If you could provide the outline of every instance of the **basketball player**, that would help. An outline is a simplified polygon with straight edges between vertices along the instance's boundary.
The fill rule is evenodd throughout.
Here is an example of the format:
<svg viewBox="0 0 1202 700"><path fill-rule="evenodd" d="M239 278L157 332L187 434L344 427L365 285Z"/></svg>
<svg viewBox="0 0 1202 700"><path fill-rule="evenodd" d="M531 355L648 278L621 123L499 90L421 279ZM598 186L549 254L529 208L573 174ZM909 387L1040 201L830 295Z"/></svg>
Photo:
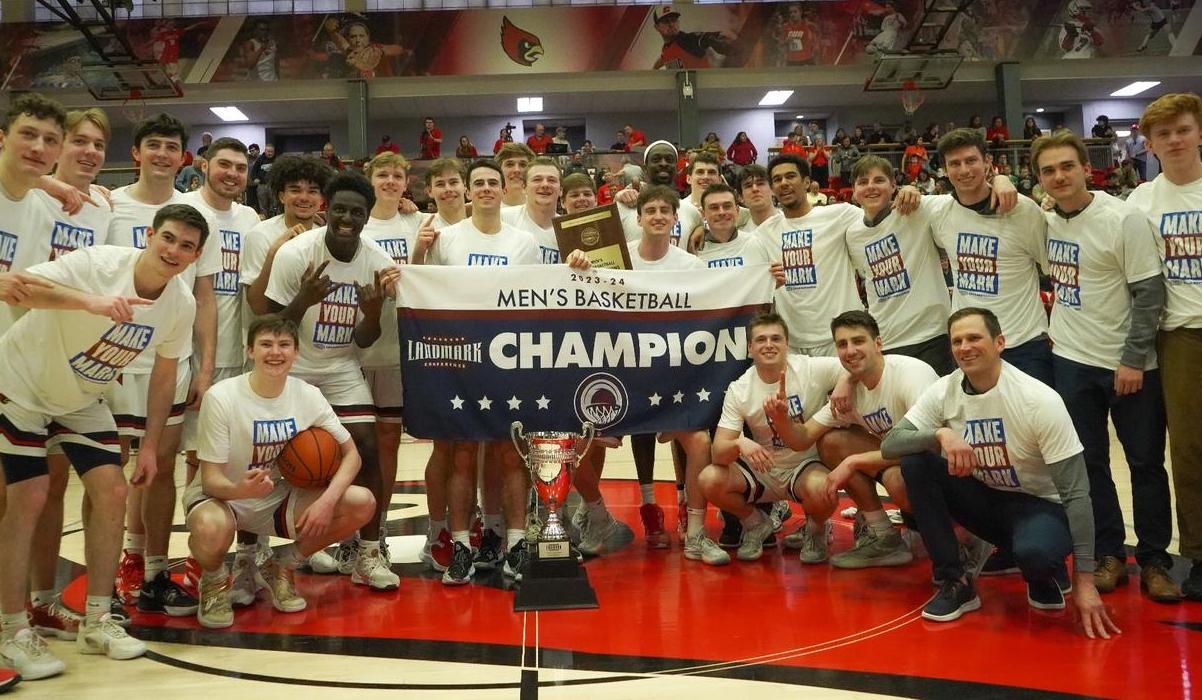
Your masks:
<svg viewBox="0 0 1202 700"><path fill-rule="evenodd" d="M504 207L522 206L526 202L525 181L525 172L530 161L534 159L536 155L530 147L523 143L510 142L503 145L494 157L494 162L501 168L505 178L504 183L504 192L502 203Z"/></svg>
<svg viewBox="0 0 1202 700"><path fill-rule="evenodd" d="M901 460L903 476L915 519L930 557L939 591L923 608L923 619L946 623L981 607L972 576L965 570L952 524L958 523L975 535L1012 553L1026 581L1029 606L1042 610L1064 609L1064 594L1071 591L1087 637L1107 637L1120 631L1110 618L1094 585L1094 533L1087 474L1079 442L1064 404L1054 390L1000 358L1006 342L996 316L985 308L964 307L949 317L949 330L959 370L931 385L880 445L882 457ZM1064 559L1072 552L1076 576L1069 582Z"/></svg>
<svg viewBox="0 0 1202 700"><path fill-rule="evenodd" d="M345 171L333 177L325 189L327 225L302 233L280 247L269 270L266 266L260 273L270 276L266 295L272 310L297 323L300 329L300 353L291 374L319 388L353 438L363 463L357 481L372 492L378 512L360 530L361 539L352 552L350 545L340 548L340 572L350 568L352 582L379 591L397 589L400 581L380 553L380 516L388 501L380 475L375 438L375 414L369 387L363 375L355 348L365 349L378 340L385 289L392 293L399 270L387 253L372 241L360 237L375 202L372 186L363 176Z"/></svg>
<svg viewBox="0 0 1202 700"><path fill-rule="evenodd" d="M1153 181L1139 185L1126 202L1147 215L1154 228L1166 278L1166 301L1157 348L1163 378L1181 555L1192 560L1192 569L1181 587L1185 599L1202 602L1202 431L1196 429L1202 410L1202 332L1202 254L1197 246L1202 234L1202 154L1202 97L1194 93L1164 94L1146 108L1139 123L1148 141L1148 147L1160 161L1162 172Z"/></svg>
<svg viewBox="0 0 1202 700"><path fill-rule="evenodd" d="M223 628L233 625L229 575L223 562L236 530L250 531L262 537L273 535L293 540L255 571L255 579L268 593L276 610L287 613L305 610L307 603L296 590L294 575L298 561L352 533L371 518L377 510L370 490L353 484L361 462L352 438L318 388L288 374L299 353L298 329L292 321L270 314L252 321L248 332L246 353L253 365L251 372L216 383L207 393L201 409L197 451L202 467L184 492L190 550L202 569L198 623L207 628ZM281 477L274 461L292 437L313 426L327 431L340 445L340 462L328 485L321 489L297 488Z"/></svg>
<svg viewBox="0 0 1202 700"><path fill-rule="evenodd" d="M126 633L112 617L112 591L126 491L114 418L101 396L129 362L148 350L155 357L148 393L149 416L132 482L138 488L154 480L157 443L164 429L176 382L176 364L190 347L195 303L180 275L199 257L208 234L207 221L187 205L171 205L156 214L143 251L117 246L88 247L29 269L39 280L21 306L33 310L23 316L0 338L0 391L6 399L0 406L0 461L8 487L8 503L0 526L0 655L29 680L59 674L64 667L29 626L24 603L31 540L48 488L47 444L59 443L82 480L90 505L85 515L86 563L89 572L85 616L75 641L80 652L127 659L143 655L146 646ZM7 143L3 154L19 148Z"/></svg>
<svg viewBox="0 0 1202 700"><path fill-rule="evenodd" d="M740 232L751 233L771 218L782 213L774 204L770 180L766 168L757 164L751 164L744 167L739 183L740 192L743 205L747 207L749 214L748 220L740 227Z"/></svg>
<svg viewBox="0 0 1202 700"><path fill-rule="evenodd" d="M561 193L561 172L554 160L540 155L532 159L526 168L524 186L526 200L524 205L502 208L502 222L531 234L539 245L540 259L543 264L557 264L561 262L558 245L552 220L556 215Z"/></svg>

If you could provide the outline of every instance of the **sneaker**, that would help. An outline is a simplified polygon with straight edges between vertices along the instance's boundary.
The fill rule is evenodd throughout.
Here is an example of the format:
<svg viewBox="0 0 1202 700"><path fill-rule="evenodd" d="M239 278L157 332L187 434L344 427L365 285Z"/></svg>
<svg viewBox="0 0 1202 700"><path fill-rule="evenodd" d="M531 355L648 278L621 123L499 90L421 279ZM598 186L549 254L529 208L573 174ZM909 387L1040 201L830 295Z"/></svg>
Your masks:
<svg viewBox="0 0 1202 700"><path fill-rule="evenodd" d="M113 621L109 615L105 614L95 624L84 624L76 641L77 649L81 654L104 654L114 660L127 660L142 656L147 651L144 643L128 634L120 625ZM146 592L144 586L140 597L144 600Z"/></svg>
<svg viewBox="0 0 1202 700"><path fill-rule="evenodd" d="M476 514L473 519L472 525L469 530L469 541L472 551L478 551L482 545L483 533L483 523L481 515L477 508Z"/></svg>
<svg viewBox="0 0 1202 700"><path fill-rule="evenodd" d="M862 542L869 527L866 519L862 512L857 511L853 516L853 546L858 545Z"/></svg>
<svg viewBox="0 0 1202 700"><path fill-rule="evenodd" d="M15 633L13 637L0 642L0 659L27 680L35 680L50 677L65 671L65 664L52 653L45 641L33 629L23 628Z"/></svg>
<svg viewBox="0 0 1202 700"><path fill-rule="evenodd" d="M503 574L508 577L514 578L515 581L521 582L523 578L523 573L530 558L530 554L525 540L522 540L513 546L505 557L503 568Z"/></svg>
<svg viewBox="0 0 1202 700"><path fill-rule="evenodd" d="M255 555L255 563L256 567L263 566L269 560L273 558L274 552L269 543L267 536L260 536L256 544Z"/></svg>
<svg viewBox="0 0 1202 700"><path fill-rule="evenodd" d="M939 590L927 603L921 612L924 619L940 622L949 622L960 618L963 614L977 610L982 606L971 579L949 581L940 586Z"/></svg>
<svg viewBox="0 0 1202 700"><path fill-rule="evenodd" d="M307 606L306 600L298 594L296 589L293 569L281 566L277 560L271 558L254 570L254 583L264 589L271 600L273 607L278 611L286 613L302 612Z"/></svg>
<svg viewBox="0 0 1202 700"><path fill-rule="evenodd" d="M1202 561L1198 560L1194 560L1189 574L1183 582L1181 586L1182 595L1186 600L1202 602Z"/></svg>
<svg viewBox="0 0 1202 700"><path fill-rule="evenodd" d="M891 527L890 532L884 536L878 535L872 528L867 528L862 538L857 541L852 549L835 555L830 559L833 567L846 569L856 569L874 567L901 566L909 563L914 559L909 547L897 531Z"/></svg>
<svg viewBox="0 0 1202 700"><path fill-rule="evenodd" d="M736 552L736 557L741 561L757 561L762 556L765 539L773 533L774 521L771 517L760 515L752 526L743 528L742 541Z"/></svg>
<svg viewBox="0 0 1202 700"><path fill-rule="evenodd" d="M1062 563L1053 575L1053 577L1061 593L1067 595L1071 593L1073 589L1071 578L1068 571L1067 566Z"/></svg>
<svg viewBox="0 0 1202 700"><path fill-rule="evenodd" d="M743 528L741 522L737 516L725 511L720 511L720 515L723 521L723 528L718 541L719 546L725 549L737 549L740 545L742 541Z"/></svg>
<svg viewBox="0 0 1202 700"><path fill-rule="evenodd" d="M805 545L807 538L803 531L805 524L803 520L803 524L792 533L782 538L782 541L785 547L791 549L802 549ZM833 532L833 524L828 520L825 524L825 542L829 544L833 541L834 537Z"/></svg>
<svg viewBox="0 0 1202 700"><path fill-rule="evenodd" d="M669 547L669 539L664 527L665 518L663 510L658 504L648 503L640 506L640 516L642 520L645 532L645 539L649 548L664 549Z"/></svg>
<svg viewBox="0 0 1202 700"><path fill-rule="evenodd" d="M140 612L164 614L173 617L191 616L197 612L199 604L198 600L187 593L182 587L171 580L168 572L164 569L152 581L144 581L141 587L137 603L137 608Z"/></svg>
<svg viewBox="0 0 1202 700"><path fill-rule="evenodd" d="M1157 565L1149 565L1141 568L1140 583L1141 590L1148 599L1160 603L1176 603L1182 600L1183 596L1182 589L1175 583L1166 569Z"/></svg>
<svg viewBox="0 0 1202 700"><path fill-rule="evenodd" d="M334 558L337 564L337 573L344 575L349 575L355 570L359 539L357 535L346 542L340 543Z"/></svg>
<svg viewBox="0 0 1202 700"><path fill-rule="evenodd" d="M419 556L420 560L437 572L445 572L450 565L453 557L453 549L449 531L444 528L439 532L437 537L433 542L427 539Z"/></svg>
<svg viewBox="0 0 1202 700"><path fill-rule="evenodd" d="M117 573L116 585L118 596L125 604L132 605L138 597L144 576L144 559L142 553L123 550Z"/></svg>
<svg viewBox="0 0 1202 700"><path fill-rule="evenodd" d="M379 544L381 558L385 565L390 567L392 563L390 555L390 551L386 536L381 530Z"/></svg>
<svg viewBox="0 0 1202 700"><path fill-rule="evenodd" d="M503 564L506 556L503 543L500 536L491 529L485 529L482 535L480 544L475 556L474 563L475 568L484 571L490 571Z"/></svg>
<svg viewBox="0 0 1202 700"><path fill-rule="evenodd" d="M378 545L367 548L360 548L355 558L355 565L351 577L352 584L367 585L373 590L383 591L397 589L399 585L399 576L392 571L382 558Z"/></svg>
<svg viewBox="0 0 1202 700"><path fill-rule="evenodd" d="M573 512L571 516L568 520L568 531L571 532L574 530L582 536L587 526L588 516L588 507L582 502Z"/></svg>
<svg viewBox="0 0 1202 700"><path fill-rule="evenodd" d="M799 558L802 564L819 564L828 560L828 547L832 534L832 525L828 520L824 525L823 536L815 536L808 530L807 521L803 521L802 526L793 534L800 537Z"/></svg>
<svg viewBox="0 0 1202 700"><path fill-rule="evenodd" d="M1044 580L1027 582L1027 596L1030 607L1041 610L1060 610L1065 608L1064 595L1056 580L1053 578Z"/></svg>
<svg viewBox="0 0 1202 700"><path fill-rule="evenodd" d="M597 556L605 550L606 544L617 526L616 522L608 510L603 510L603 515L595 521L591 518L587 518L578 547L578 549L582 554L590 556Z"/></svg>
<svg viewBox="0 0 1202 700"><path fill-rule="evenodd" d="M691 560L700 560L707 564L715 566L725 565L731 562L731 556L702 532L693 537L686 537L683 553L685 558Z"/></svg>
<svg viewBox="0 0 1202 700"><path fill-rule="evenodd" d="M989 562L995 560L996 553L991 543L969 533L961 549L961 559L965 573L974 580L985 575L984 571L989 566ZM995 573L990 575L1001 575ZM1015 571L1019 570L1015 566Z"/></svg>
<svg viewBox="0 0 1202 700"><path fill-rule="evenodd" d="M312 572L318 574L331 574L340 573L339 563L337 559L326 550L320 550L309 556L305 563Z"/></svg>
<svg viewBox="0 0 1202 700"><path fill-rule="evenodd" d="M1099 557L1094 575L1095 586L1100 593L1106 593L1113 592L1118 586L1128 584L1128 574L1126 562L1118 557L1109 555Z"/></svg>
<svg viewBox="0 0 1202 700"><path fill-rule="evenodd" d="M441 582L445 585L463 585L469 583L475 571L471 549L460 542L452 542L452 552L450 564L444 570Z"/></svg>
<svg viewBox="0 0 1202 700"><path fill-rule="evenodd" d="M19 683L21 679L20 674L13 670L5 667L0 667L0 694L4 693L8 691Z"/></svg>
<svg viewBox="0 0 1202 700"><path fill-rule="evenodd" d="M210 581L202 577L199 588L199 605L197 613L197 620L201 626L211 629L221 629L231 627L234 622L234 614L230 598L231 580L228 576L222 579Z"/></svg>
<svg viewBox="0 0 1202 700"><path fill-rule="evenodd" d="M114 622L124 627L128 627L130 622L125 605L117 593L115 586L111 599L110 608L110 614Z"/></svg>
<svg viewBox="0 0 1202 700"><path fill-rule="evenodd" d="M1020 570L1013 558L1012 553L998 548L993 551L991 556L985 561L979 575L984 577L1017 574Z"/></svg>
<svg viewBox="0 0 1202 700"><path fill-rule="evenodd" d="M181 582L181 585L188 594L194 597L198 597L199 580L202 572L199 563L192 557L190 556L185 559L184 570Z"/></svg>
<svg viewBox="0 0 1202 700"><path fill-rule="evenodd" d="M897 509L889 509L885 511L888 519L893 525L904 525L905 520L901 511Z"/></svg>
<svg viewBox="0 0 1202 700"><path fill-rule="evenodd" d="M773 503L771 507L769 515L773 524L773 532L779 532L783 526L792 516L791 508L788 501L781 500Z"/></svg>
<svg viewBox="0 0 1202 700"><path fill-rule="evenodd" d="M233 565L232 582L229 591L229 602L234 607L247 607L254 604L257 592L261 586L257 583L255 575L256 564L250 555L236 556Z"/></svg>
<svg viewBox="0 0 1202 700"><path fill-rule="evenodd" d="M76 639L82 618L78 615L66 609L56 600L49 604L43 605L31 606L28 610L29 625L43 638L54 637L61 640L72 641Z"/></svg>

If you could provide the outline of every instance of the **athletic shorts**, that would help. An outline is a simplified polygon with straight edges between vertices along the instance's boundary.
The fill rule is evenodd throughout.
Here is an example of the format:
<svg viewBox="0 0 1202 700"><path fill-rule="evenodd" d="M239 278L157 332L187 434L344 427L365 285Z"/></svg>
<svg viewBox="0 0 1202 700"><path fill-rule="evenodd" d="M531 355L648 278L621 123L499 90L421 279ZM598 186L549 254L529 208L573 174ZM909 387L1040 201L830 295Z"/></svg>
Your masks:
<svg viewBox="0 0 1202 700"><path fill-rule="evenodd" d="M197 445L196 441L199 415L199 410L185 410L183 420L183 427L180 451L194 451ZM211 385L215 384L226 379L238 376L244 373L244 367L217 368L214 372Z"/></svg>
<svg viewBox="0 0 1202 700"><path fill-rule="evenodd" d="M739 458L731 466L738 469L749 485L743 496L747 503L769 503L784 500L790 500L800 503L802 501L794 496L794 486L802 474L808 469L815 466L823 466L818 459L809 459L794 467L783 469L775 468L766 473L756 471Z"/></svg>
<svg viewBox="0 0 1202 700"><path fill-rule="evenodd" d="M106 395L106 400L110 407L120 435L140 438L145 434L150 374L124 374L111 384ZM190 366L186 362L178 365L176 388L166 426L181 425L184 421L184 410L192 376Z"/></svg>
<svg viewBox="0 0 1202 700"><path fill-rule="evenodd" d="M300 489L281 478L276 484L272 492L265 497L257 499L242 499L231 501L223 501L206 496L200 488L190 487L185 493L184 512L189 514L193 508L209 500L226 506L235 517L236 529L266 536L275 536L293 540L297 539L296 530L296 521L310 504L323 494L323 489ZM198 485L201 477L198 473L195 478Z"/></svg>
<svg viewBox="0 0 1202 700"><path fill-rule="evenodd" d="M104 402L99 399L80 410L64 416L51 416L24 408L0 395L0 446L6 482L10 484L48 474L46 456L51 449L64 452L81 475L96 466L119 463L120 447L117 430L112 413Z"/></svg>
<svg viewBox="0 0 1202 700"><path fill-rule="evenodd" d="M363 373L372 395L378 422L400 424L402 420L402 409L403 403L402 394L401 373L399 368L369 369L364 369Z"/></svg>
<svg viewBox="0 0 1202 700"><path fill-rule="evenodd" d="M376 418L371 392L361 370L315 375L296 373L292 375L318 388L332 407L336 415L343 424L374 423Z"/></svg>

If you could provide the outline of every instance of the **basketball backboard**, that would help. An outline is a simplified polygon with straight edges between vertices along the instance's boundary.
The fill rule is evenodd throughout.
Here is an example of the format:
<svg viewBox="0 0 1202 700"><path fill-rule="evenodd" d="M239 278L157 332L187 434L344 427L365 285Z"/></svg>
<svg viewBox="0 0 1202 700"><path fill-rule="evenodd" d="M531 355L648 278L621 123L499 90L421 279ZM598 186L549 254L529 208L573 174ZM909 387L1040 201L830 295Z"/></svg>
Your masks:
<svg viewBox="0 0 1202 700"><path fill-rule="evenodd" d="M869 77L865 83L864 91L898 91L909 88L924 90L946 89L964 58L954 51L920 54L903 54L883 55L878 58Z"/></svg>
<svg viewBox="0 0 1202 700"><path fill-rule="evenodd" d="M162 65L154 62L118 64L97 63L81 65L80 76L94 99L105 101L122 101L180 97L183 93L179 81L168 74Z"/></svg>

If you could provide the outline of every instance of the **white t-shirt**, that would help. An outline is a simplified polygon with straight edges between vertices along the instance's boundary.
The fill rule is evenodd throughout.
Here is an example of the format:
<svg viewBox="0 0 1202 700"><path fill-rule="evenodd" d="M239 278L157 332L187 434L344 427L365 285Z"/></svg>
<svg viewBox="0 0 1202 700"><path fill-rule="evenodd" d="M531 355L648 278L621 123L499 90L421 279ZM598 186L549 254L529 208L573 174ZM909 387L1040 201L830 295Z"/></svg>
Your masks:
<svg viewBox="0 0 1202 700"><path fill-rule="evenodd" d="M34 190L33 194L46 209L53 221L50 238L50 261L80 248L105 244L113 215L112 209L97 186L91 185L90 196L97 204L83 202L83 208L77 214L69 215L63 211L61 202L42 190Z"/></svg>
<svg viewBox="0 0 1202 700"><path fill-rule="evenodd" d="M906 414L905 419L921 431L947 427L959 433L973 448L978 464L973 476L992 488L1009 491L1020 491L1058 503L1062 502L1047 465L1065 460L1084 451L1061 397L1051 388L1003 361L998 383L989 391L978 395L967 394L962 387L964 372L959 370L938 379Z"/></svg>
<svg viewBox="0 0 1202 700"><path fill-rule="evenodd" d="M805 216L795 219L783 218L767 220L757 235L766 235L772 262L783 262L786 281L775 293L776 312L784 318L789 330L790 345L795 348L807 348L831 344L829 321L844 311L862 309L846 244L846 232L862 218L862 210L849 204L839 204L813 208Z"/></svg>
<svg viewBox="0 0 1202 700"><path fill-rule="evenodd" d="M66 415L95 402L135 358L158 356L184 358L189 350L196 303L180 275L171 279L153 304L134 306L133 321L116 325L106 317L80 311L30 310L0 338L0 392L23 407L52 416ZM108 245L83 248L56 260L31 267L29 271L52 281L94 296L137 296L134 284L134 265L141 251Z"/></svg>
<svg viewBox="0 0 1202 700"><path fill-rule="evenodd" d="M243 247L240 259L240 282L245 286L252 286L260 274L268 253L272 244L287 228L284 213L274 217L261 221L247 233L243 240Z"/></svg>
<svg viewBox="0 0 1202 700"><path fill-rule="evenodd" d="M486 266L535 265L540 263L537 243L531 234L502 221L500 230L494 234L482 233L475 225L470 217L442 230L427 255L427 264L466 266L482 265Z"/></svg>
<svg viewBox="0 0 1202 700"><path fill-rule="evenodd" d="M667 254L657 260L649 261L644 259L639 252L640 241L635 240L627 244L633 270L680 270L703 269L707 266L697 257L676 246L668 246Z"/></svg>
<svg viewBox="0 0 1202 700"><path fill-rule="evenodd" d="M54 223L49 210L34 191L18 200L10 198L0 185L0 272L20 271L51 259L50 239L45 232L53 230ZM6 331L24 312L23 308L0 303L0 333Z"/></svg>
<svg viewBox="0 0 1202 700"><path fill-rule="evenodd" d="M504 223L531 234L538 244L540 261L544 264L557 264L561 262L559 249L555 231L553 226L541 227L529 216L527 205L502 209L501 218Z"/></svg>
<svg viewBox="0 0 1202 700"><path fill-rule="evenodd" d="M1165 331L1180 328L1202 328L1202 178L1182 186L1174 185L1162 174L1151 181L1140 185L1130 194L1126 202L1143 212L1150 220L1155 231L1166 278L1166 304L1161 326Z"/></svg>
<svg viewBox="0 0 1202 700"><path fill-rule="evenodd" d="M398 213L394 218L384 220L371 217L363 229L361 235L375 242L399 265L407 264L417 241L417 231L424 219L420 214L404 215ZM395 304L386 301L381 314L381 337L367 349L359 349L360 363L364 369L391 369L399 367L399 340Z"/></svg>
<svg viewBox="0 0 1202 700"><path fill-rule="evenodd" d="M687 251L688 237L697 227L702 225L703 221L700 211L690 202L686 199L681 201L680 206L677 211L677 222L674 226L671 235L673 245ZM642 235L642 228L639 223L637 209L618 203L619 214L626 237L628 241L638 241Z"/></svg>
<svg viewBox="0 0 1202 700"><path fill-rule="evenodd" d="M245 362L245 331L249 325L249 319L243 324L244 291L240 282L241 259L248 233L260 223L258 215L253 209L238 203L232 203L229 210L223 211L211 207L203 198L201 190L183 194L180 200L200 210L211 222L216 222L216 229L210 231L209 242L205 245L219 246L221 269L213 278L217 317L217 341L215 359L215 368L242 367Z"/></svg>
<svg viewBox="0 0 1202 700"><path fill-rule="evenodd" d="M779 391L779 381L764 382L753 365L742 375L730 384L725 393L719 427L742 432L745 423L757 443L773 452L776 470L784 471L808 461L817 459L817 445L799 453L788 448L768 421L763 409L764 400ZM795 422L803 423L823 406L844 370L837 359L826 357L810 357L799 354L789 354L787 358L786 387L789 392L787 399L790 415Z"/></svg>
<svg viewBox="0 0 1202 700"><path fill-rule="evenodd" d="M752 234L739 232L733 240L726 243L720 243L712 241L706 241L701 249L695 252L695 256L709 268L722 267L740 267L749 265L769 263L770 255L761 239Z"/></svg>
<svg viewBox="0 0 1202 700"><path fill-rule="evenodd" d="M884 360L884 369L879 383L870 390L862 383L857 383L854 396L854 406L859 418L855 423L879 438L883 438L917 401L922 394L938 380L938 374L924 361L904 355L885 355ZM846 427L852 423L836 419L828 402L813 417L816 422L827 427Z"/></svg>
<svg viewBox="0 0 1202 700"><path fill-rule="evenodd" d="M781 210L773 208L773 213L769 216L760 224L755 224L751 219L749 210L748 216L743 225L739 227L740 233L753 233L758 231L763 227L768 225L776 219L784 216Z"/></svg>
<svg viewBox="0 0 1202 700"><path fill-rule="evenodd" d="M946 322L950 312L950 301L937 250L931 235L930 222L933 206L924 196L917 211L905 216L894 210L875 226L869 226L861 219L847 230L847 249L856 270L864 281L869 310L879 325L884 348L889 349L917 344L946 333Z"/></svg>
<svg viewBox="0 0 1202 700"><path fill-rule="evenodd" d="M322 226L305 232L283 244L276 253L266 291L267 298L286 307L300 291L302 277L307 269L315 270L322 264L328 261L323 274L337 285L323 300L306 309L300 325L300 354L293 366L293 373L305 375L324 375L360 371L353 335L355 327L361 318L356 285L374 284L376 271L391 267L394 261L373 241L361 238L352 261L342 262L333 257L325 243L326 227Z"/></svg>
<svg viewBox="0 0 1202 700"><path fill-rule="evenodd" d="M255 468L269 469L274 480L281 479L275 460L288 441L298 433L315 426L326 430L340 444L350 438L349 433L339 421L329 403L317 388L293 377L288 377L281 395L273 398L262 397L250 387L250 374L246 373L214 384L205 395L200 410L197 438L197 455L200 460L217 464L225 464L224 474L231 482L238 483L248 469ZM199 500L203 491L202 477L199 471L187 488L183 500L186 504Z"/></svg>
<svg viewBox="0 0 1202 700"><path fill-rule="evenodd" d="M982 215L956 202L951 194L930 196L934 212L931 220L936 244L943 248L949 258L954 280L952 304L954 309L975 306L989 308L997 315L1009 346L1015 347L1047 332L1047 316L1039 297L1038 265L1046 268L1046 221L1039 206L1029 198L1019 197L1017 207L1005 216Z"/></svg>
<svg viewBox="0 0 1202 700"><path fill-rule="evenodd" d="M1161 275L1161 269L1154 233L1143 214L1123 201L1098 190L1092 202L1069 220L1053 212L1046 213L1048 225L1048 272L1055 285L1056 301L1052 311L1049 334L1053 342L1054 354L1082 364L1117 370L1131 321L1131 296L1127 285ZM1156 354L1152 351L1143 370L1156 367Z"/></svg>

